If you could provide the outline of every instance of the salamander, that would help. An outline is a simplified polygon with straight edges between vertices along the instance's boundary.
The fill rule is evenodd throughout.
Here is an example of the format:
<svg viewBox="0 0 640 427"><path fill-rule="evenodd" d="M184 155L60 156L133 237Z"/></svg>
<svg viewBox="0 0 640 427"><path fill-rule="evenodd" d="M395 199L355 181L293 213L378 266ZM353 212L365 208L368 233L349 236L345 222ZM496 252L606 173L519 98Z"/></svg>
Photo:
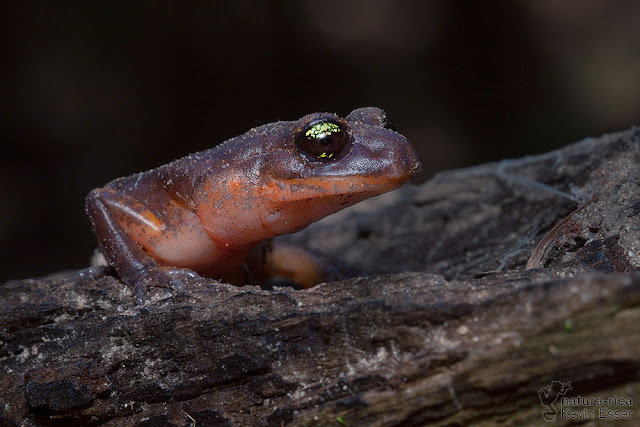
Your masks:
<svg viewBox="0 0 640 427"><path fill-rule="evenodd" d="M199 275L238 285L262 283L273 271L295 279L305 275L296 271L314 264L314 257L288 247L278 250L267 243L275 236L299 231L315 221L360 201L400 187L420 169L420 163L416 151L404 136L394 130L383 110L374 107L358 108L343 118L331 113L308 114L296 121L279 121L254 128L213 148L192 154L152 170L117 179L91 191L86 199L86 209L101 252L123 282L133 288L137 301L143 302L147 285L171 287L181 292L186 281ZM310 287L316 283L302 283Z"/></svg>

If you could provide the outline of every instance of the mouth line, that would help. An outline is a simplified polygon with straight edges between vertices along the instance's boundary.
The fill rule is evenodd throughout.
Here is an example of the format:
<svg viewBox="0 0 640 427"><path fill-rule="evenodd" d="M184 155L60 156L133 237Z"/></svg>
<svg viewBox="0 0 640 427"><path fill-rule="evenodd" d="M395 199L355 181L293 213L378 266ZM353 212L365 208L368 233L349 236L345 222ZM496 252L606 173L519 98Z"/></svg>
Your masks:
<svg viewBox="0 0 640 427"><path fill-rule="evenodd" d="M292 201L318 199L323 199L332 197L358 195L368 194L372 196L384 193L400 187L410 178L409 176L397 177L370 177L356 176L342 177L338 176L336 177L302 178L283 180L274 185L279 189L273 193L281 202L288 201Z"/></svg>
<svg viewBox="0 0 640 427"><path fill-rule="evenodd" d="M364 184L371 183L395 181L406 181L411 177L410 175L386 176L378 176L380 177L361 175L328 175L330 176L325 176L302 178L295 178L282 180L280 181L285 183L304 182L318 183L327 182L339 182L362 183Z"/></svg>

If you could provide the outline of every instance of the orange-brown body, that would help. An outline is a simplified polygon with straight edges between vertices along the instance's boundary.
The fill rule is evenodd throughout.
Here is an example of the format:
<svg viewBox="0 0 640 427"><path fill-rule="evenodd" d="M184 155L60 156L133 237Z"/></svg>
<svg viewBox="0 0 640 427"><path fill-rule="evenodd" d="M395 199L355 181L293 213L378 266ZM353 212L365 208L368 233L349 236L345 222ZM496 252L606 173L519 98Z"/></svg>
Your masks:
<svg viewBox="0 0 640 427"><path fill-rule="evenodd" d="M101 250L123 281L135 289L137 297L142 299L147 284L168 285L182 290L182 277L198 274L223 280L235 284L258 282L264 278L265 271L287 271L264 259L264 241L281 234L296 232L313 222L364 199L397 188L408 180L419 168L418 156L407 140L388 126L384 111L370 107L356 110L344 119L329 113L310 114L295 122L278 122L258 127L215 148L188 156L150 171L119 179L93 191L87 196L87 210ZM289 257L279 254L277 260ZM272 268L262 268L265 263Z"/></svg>

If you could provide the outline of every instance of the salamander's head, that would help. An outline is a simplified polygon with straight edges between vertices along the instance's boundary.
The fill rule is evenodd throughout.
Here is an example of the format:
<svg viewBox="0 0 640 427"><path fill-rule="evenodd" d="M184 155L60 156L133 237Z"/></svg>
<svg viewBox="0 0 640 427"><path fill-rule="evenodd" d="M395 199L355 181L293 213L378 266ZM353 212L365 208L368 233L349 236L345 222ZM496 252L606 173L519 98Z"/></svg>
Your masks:
<svg viewBox="0 0 640 427"><path fill-rule="evenodd" d="M262 223L275 234L294 232L325 216L370 197L398 188L409 180L420 168L420 162L413 147L404 136L395 131L382 110L374 107L356 109L343 119L332 113L316 113L308 115L279 129L280 137L269 139L260 173L262 182L262 199L270 201L263 205L266 209L261 215Z"/></svg>
<svg viewBox="0 0 640 427"><path fill-rule="evenodd" d="M266 172L276 180L284 182L292 180L303 180L309 184L317 179L342 181L349 184L358 183L364 178L379 180L378 185L387 185L383 182L406 181L420 169L420 162L414 149L404 136L395 131L383 110L373 107L356 109L344 119L332 113L315 113L307 115L287 127L288 134L283 137L271 139L273 145L263 151L270 157L265 165Z"/></svg>

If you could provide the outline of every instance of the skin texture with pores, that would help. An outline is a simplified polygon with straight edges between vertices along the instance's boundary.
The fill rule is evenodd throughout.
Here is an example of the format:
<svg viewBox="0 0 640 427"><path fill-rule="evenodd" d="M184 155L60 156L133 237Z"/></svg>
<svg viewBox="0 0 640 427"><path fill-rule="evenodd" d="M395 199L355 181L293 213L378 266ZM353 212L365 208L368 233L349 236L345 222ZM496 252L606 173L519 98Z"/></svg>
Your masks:
<svg viewBox="0 0 640 427"><path fill-rule="evenodd" d="M309 275L299 269L314 264L313 256L301 252L299 257L289 247L281 251L267 242L275 236L295 232L324 217L367 198L398 188L420 169L420 164L415 150L403 136L391 129L383 110L372 107L356 109L343 119L331 113L313 113L294 121L280 121L257 127L212 149L196 153L149 171L118 179L92 191L87 197L86 206L101 251L123 281L133 288L138 302L143 301L146 285L169 286L182 291L185 279L200 275L239 285L262 282L274 271L293 280ZM323 276L311 276L302 286L311 286Z"/></svg>

